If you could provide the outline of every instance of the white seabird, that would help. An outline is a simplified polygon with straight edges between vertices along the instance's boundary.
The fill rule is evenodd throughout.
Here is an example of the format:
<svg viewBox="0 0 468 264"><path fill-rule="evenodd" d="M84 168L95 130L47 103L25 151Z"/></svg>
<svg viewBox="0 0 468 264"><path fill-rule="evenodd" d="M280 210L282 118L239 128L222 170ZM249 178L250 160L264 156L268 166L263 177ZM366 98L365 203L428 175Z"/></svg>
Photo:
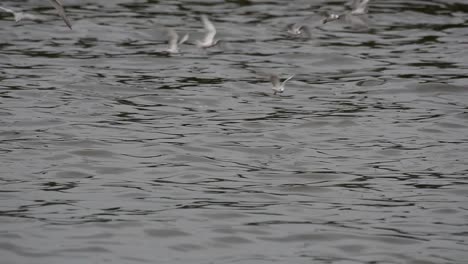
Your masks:
<svg viewBox="0 0 468 264"><path fill-rule="evenodd" d="M294 74L290 76L285 80L282 83L280 80L279 76L274 74L272 74L269 76L272 84L272 90L274 91L274 95L276 95L278 93L283 93L283 90L284 92L286 82L288 81L295 76Z"/></svg>
<svg viewBox="0 0 468 264"><path fill-rule="evenodd" d="M57 10L58 14L64 21L67 26L71 29L72 29L72 26L70 21L66 15L64 10L63 5L61 2L61 0L49 0L49 1L53 7Z"/></svg>
<svg viewBox="0 0 468 264"><path fill-rule="evenodd" d="M168 29L169 41L169 47L166 51L169 53L179 53L179 50L178 45L180 45L187 41L189 37L188 33L184 35L180 41L179 42L179 37L176 31L172 29Z"/></svg>
<svg viewBox="0 0 468 264"><path fill-rule="evenodd" d="M322 22L324 24L332 21L339 20L344 20L345 22L355 26L367 26L366 16L365 16L368 12L368 4L370 0L354 0L352 3L352 9L351 11L340 14L330 14L323 19Z"/></svg>
<svg viewBox="0 0 468 264"><path fill-rule="evenodd" d="M0 7L0 9L6 12L13 14L15 22L18 22L24 19L36 20L40 20L39 19L37 16L27 13L21 12L12 11L14 10L8 8L2 7Z"/></svg>
<svg viewBox="0 0 468 264"><path fill-rule="evenodd" d="M43 18L27 13L21 12L17 12L11 9L3 7L0 7L0 9L6 12L10 13L14 15L15 22L18 22L24 19L37 20L43 20ZM67 16L66 17L65 11L62 4L59 0L49 0L49 1L54 8L58 11L58 14L64 21L69 28L72 29L71 23Z"/></svg>
<svg viewBox="0 0 468 264"><path fill-rule="evenodd" d="M197 40L196 43L197 47L202 48L208 48L216 46L219 42L219 40L214 40L216 33L216 29L206 15L201 15L201 19L203 23L206 34L203 40Z"/></svg>

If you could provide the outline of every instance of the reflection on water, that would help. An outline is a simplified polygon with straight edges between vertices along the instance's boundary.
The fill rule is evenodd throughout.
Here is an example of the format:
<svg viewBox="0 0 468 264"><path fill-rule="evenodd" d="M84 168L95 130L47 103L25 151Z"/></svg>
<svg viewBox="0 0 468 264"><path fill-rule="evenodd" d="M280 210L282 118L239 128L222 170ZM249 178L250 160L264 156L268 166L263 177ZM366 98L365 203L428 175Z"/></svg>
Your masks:
<svg viewBox="0 0 468 264"><path fill-rule="evenodd" d="M317 23L320 11L346 12L344 2L299 1L217 1L202 3L182 1L66 1L67 10L73 22L73 31L68 30L45 2L30 0L26 1L4 1L3 5L47 16L44 22L23 21L15 24L8 15L0 13L0 183L0 250L3 262L10 263L185 263L461 263L466 259L467 177L467 83L466 71L467 5L462 1L371 1L368 28L356 30L345 23ZM223 44L213 49L199 50L192 42L203 35L199 15L208 9ZM181 45L181 53L171 56L160 52L167 48L167 27L191 35L188 45ZM295 74L282 95L272 96L271 84L257 72L275 73L284 76ZM311 38L291 38L283 29L307 19Z"/></svg>

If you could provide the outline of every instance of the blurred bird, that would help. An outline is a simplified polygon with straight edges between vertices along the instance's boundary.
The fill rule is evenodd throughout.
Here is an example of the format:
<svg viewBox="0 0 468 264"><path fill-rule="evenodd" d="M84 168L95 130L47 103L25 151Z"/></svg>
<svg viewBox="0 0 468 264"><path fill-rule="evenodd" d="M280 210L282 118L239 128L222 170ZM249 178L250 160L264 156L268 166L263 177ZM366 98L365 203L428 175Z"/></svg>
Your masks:
<svg viewBox="0 0 468 264"><path fill-rule="evenodd" d="M297 37L302 37L309 38L310 36L310 32L309 28L301 23L292 23L294 24L289 24L287 27L287 32L290 36Z"/></svg>
<svg viewBox="0 0 468 264"><path fill-rule="evenodd" d="M280 82L280 79L278 75L272 74L270 75L269 75L271 83L272 83L272 90L274 91L274 95L276 95L278 93L283 93L283 90L284 92L286 82L288 81L295 76L294 74L290 76L285 80L282 82Z"/></svg>
<svg viewBox="0 0 468 264"><path fill-rule="evenodd" d="M168 29L169 41L169 47L166 51L169 53L178 53L179 51L178 45L180 45L187 41L189 37L188 33L184 35L180 41L179 42L179 37L176 31L172 29Z"/></svg>
<svg viewBox="0 0 468 264"><path fill-rule="evenodd" d="M351 5L352 9L353 10L349 13L356 15L365 14L368 12L368 4L370 0L354 0Z"/></svg>
<svg viewBox="0 0 468 264"><path fill-rule="evenodd" d="M4 7L0 7L0 9L6 12L13 14L15 22L18 22L24 19L36 20L40 20L39 19L38 17L31 14L26 13L22 12L16 12L10 9Z"/></svg>
<svg viewBox="0 0 468 264"><path fill-rule="evenodd" d="M352 24L360 26L361 25L367 25L363 15L367 14L368 10L368 4L370 0L354 0L351 5L352 6L352 10L351 11L340 14L334 14L332 13L326 16L322 21L323 24L333 21L338 20L344 20L349 23Z"/></svg>
<svg viewBox="0 0 468 264"><path fill-rule="evenodd" d="M70 21L66 15L64 10L63 5L60 0L49 0L49 1L53 7L57 10L58 14L64 21L67 26L71 29L72 29L72 26Z"/></svg>
<svg viewBox="0 0 468 264"><path fill-rule="evenodd" d="M6 12L10 13L14 15L15 22L18 22L24 19L35 20L43 20L43 19L37 16L30 14L22 12L16 12L10 9L4 7L0 7L0 9ZM72 29L71 23L70 21L65 14L65 12L62 3L58 0L49 0L49 1L52 5L58 12L58 14L64 21L69 28Z"/></svg>
<svg viewBox="0 0 468 264"><path fill-rule="evenodd" d="M332 13L328 15L322 20L323 25L324 24L325 24L329 22L337 20L344 16L344 14L336 14Z"/></svg>
<svg viewBox="0 0 468 264"><path fill-rule="evenodd" d="M202 48L208 48L216 46L219 42L219 40L215 40L214 38L216 34L216 29L206 15L202 15L201 18L206 33L204 39L202 40L197 40L196 43L197 47Z"/></svg>

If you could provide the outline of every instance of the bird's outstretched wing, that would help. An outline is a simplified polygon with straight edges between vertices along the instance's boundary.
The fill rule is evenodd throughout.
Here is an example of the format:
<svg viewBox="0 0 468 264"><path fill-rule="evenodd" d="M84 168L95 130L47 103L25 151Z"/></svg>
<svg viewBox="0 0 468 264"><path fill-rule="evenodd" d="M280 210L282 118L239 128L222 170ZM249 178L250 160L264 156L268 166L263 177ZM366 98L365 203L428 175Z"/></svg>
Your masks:
<svg viewBox="0 0 468 264"><path fill-rule="evenodd" d="M354 0L352 4L352 9L351 13L354 14L363 14L367 13L368 8L367 6L369 2L369 0Z"/></svg>
<svg viewBox="0 0 468 264"><path fill-rule="evenodd" d="M189 34L185 34L179 42L179 44L183 44L185 42L189 39Z"/></svg>
<svg viewBox="0 0 468 264"><path fill-rule="evenodd" d="M271 76L270 74L270 80L273 86L274 88L275 86L275 88L280 86L281 85L279 77L276 75L272 74Z"/></svg>
<svg viewBox="0 0 468 264"><path fill-rule="evenodd" d="M13 14L14 14L17 13L12 10L4 7L0 7L0 9L6 12Z"/></svg>
<svg viewBox="0 0 468 264"><path fill-rule="evenodd" d="M287 79L282 82L282 85L286 85L284 84L295 76L295 74L292 75L287 78Z"/></svg>
<svg viewBox="0 0 468 264"><path fill-rule="evenodd" d="M60 0L49 0L49 1L53 7L57 10L59 15L64 21L67 26L71 29L72 29L72 26L70 21L66 15L64 10L63 5Z"/></svg>
<svg viewBox="0 0 468 264"><path fill-rule="evenodd" d="M168 29L169 40L169 44L170 48L177 48L178 38L178 34L172 29Z"/></svg>
<svg viewBox="0 0 468 264"><path fill-rule="evenodd" d="M204 41L206 43L212 43L216 34L216 30L214 26L211 21L210 21L206 15L202 15L201 17L206 33Z"/></svg>

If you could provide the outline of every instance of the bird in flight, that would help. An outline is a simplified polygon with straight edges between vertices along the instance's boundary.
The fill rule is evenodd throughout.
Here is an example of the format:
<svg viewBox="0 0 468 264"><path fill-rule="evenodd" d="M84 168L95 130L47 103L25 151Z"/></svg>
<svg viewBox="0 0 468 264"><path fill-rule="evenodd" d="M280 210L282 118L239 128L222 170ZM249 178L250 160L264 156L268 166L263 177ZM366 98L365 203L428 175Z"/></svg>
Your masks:
<svg viewBox="0 0 468 264"><path fill-rule="evenodd" d="M358 20L360 16L364 15L368 13L368 4L370 0L354 0L352 3L352 10L341 14L330 14L322 20L323 25L324 24L333 21L338 20L343 18L349 22L353 22L353 20Z"/></svg>
<svg viewBox="0 0 468 264"><path fill-rule="evenodd" d="M21 12L18 12L14 11L11 9L3 7L0 7L0 9L6 12L13 14L15 22L18 22L24 19L36 20L40 19L36 16L28 13Z"/></svg>
<svg viewBox="0 0 468 264"><path fill-rule="evenodd" d="M41 17L27 13L21 12L19 11L17 12L11 9L3 7L0 7L0 10L13 14L15 22L18 22L24 19L35 20L44 20ZM49 0L53 7L58 11L58 15L62 18L67 26L71 29L72 29L71 23L67 16L66 17L65 11L62 4L59 0Z"/></svg>
<svg viewBox="0 0 468 264"><path fill-rule="evenodd" d="M57 10L58 14L64 21L67 26L71 29L72 29L72 26L70 21L66 15L61 0L49 0L49 1L53 7Z"/></svg>
<svg viewBox="0 0 468 264"><path fill-rule="evenodd" d="M206 15L201 15L201 19L203 23L206 34L203 40L197 40L196 43L197 47L202 48L208 48L216 46L219 42L219 40L215 40L214 38L216 34L216 29L212 23L208 18Z"/></svg>
<svg viewBox="0 0 468 264"><path fill-rule="evenodd" d="M169 41L169 47L166 51L169 53L173 53L174 54L179 52L178 45L182 44L186 41L188 40L189 36L190 35L186 34L183 36L181 40L179 40L179 36L176 31L172 29L168 29Z"/></svg>
<svg viewBox="0 0 468 264"><path fill-rule="evenodd" d="M274 95L276 95L278 93L283 93L283 90L284 92L286 82L293 78L295 76L294 74L290 76L282 82L280 80L279 76L274 74L271 74L270 76L270 80L273 86L272 87L273 92L274 90Z"/></svg>

